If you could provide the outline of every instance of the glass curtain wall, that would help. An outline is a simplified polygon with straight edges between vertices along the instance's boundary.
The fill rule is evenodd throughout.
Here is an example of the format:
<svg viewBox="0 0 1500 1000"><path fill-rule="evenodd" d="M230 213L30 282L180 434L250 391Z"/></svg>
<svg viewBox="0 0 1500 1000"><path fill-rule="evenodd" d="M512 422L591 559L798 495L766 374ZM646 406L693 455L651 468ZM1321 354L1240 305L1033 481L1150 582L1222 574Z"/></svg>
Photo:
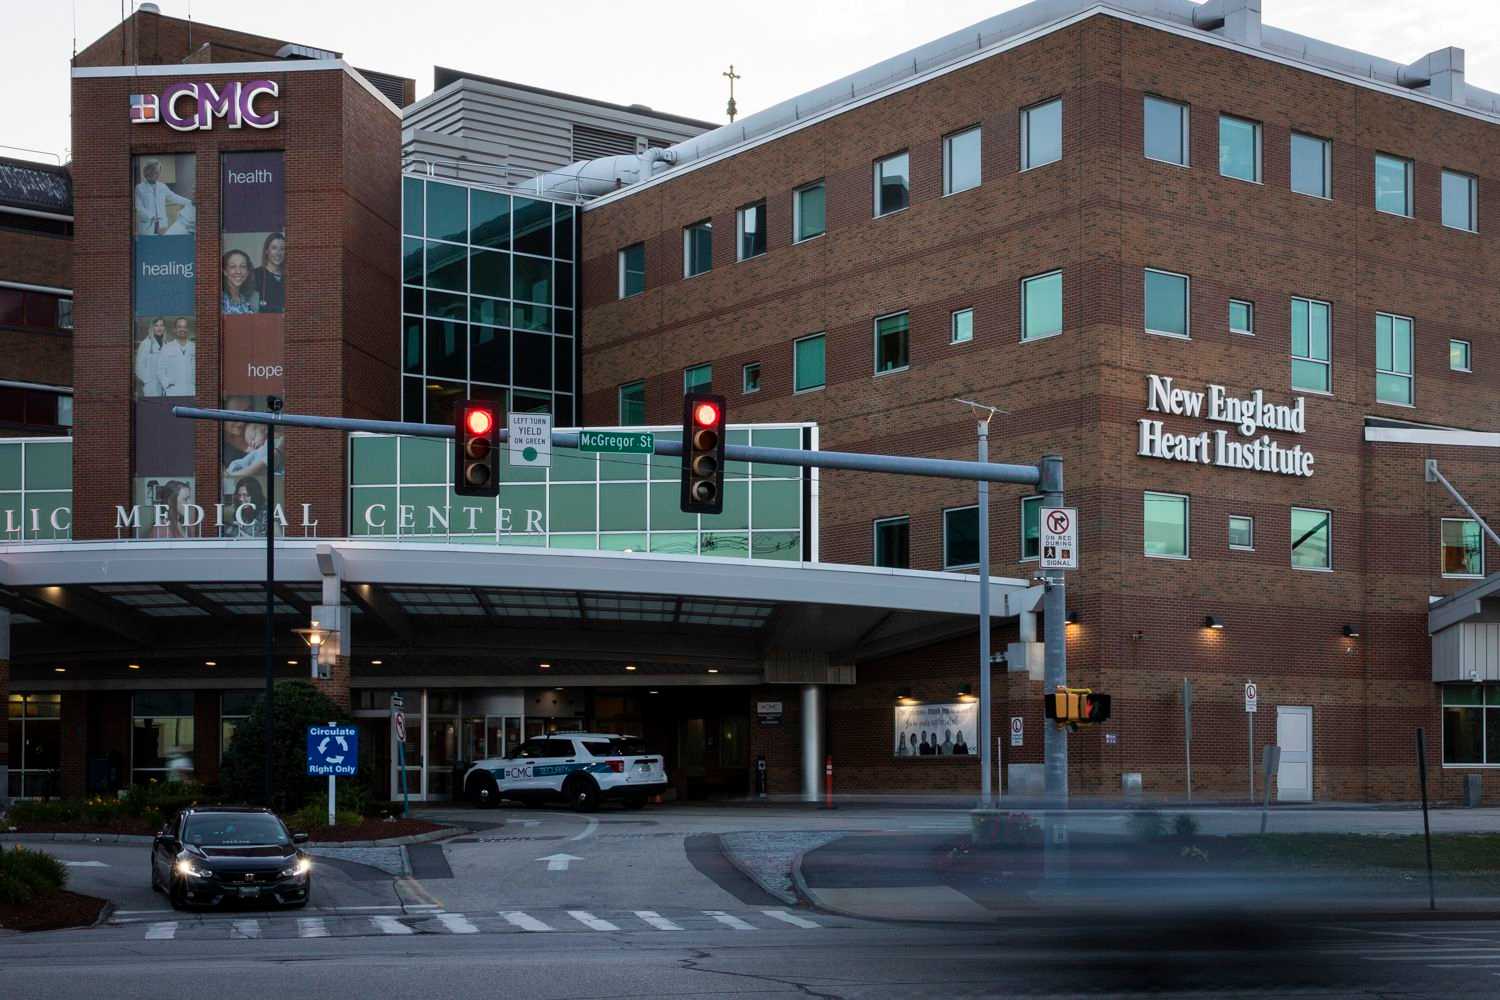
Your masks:
<svg viewBox="0 0 1500 1000"><path fill-rule="evenodd" d="M60 795L60 693L12 694L8 696L8 798L33 798Z"/></svg>

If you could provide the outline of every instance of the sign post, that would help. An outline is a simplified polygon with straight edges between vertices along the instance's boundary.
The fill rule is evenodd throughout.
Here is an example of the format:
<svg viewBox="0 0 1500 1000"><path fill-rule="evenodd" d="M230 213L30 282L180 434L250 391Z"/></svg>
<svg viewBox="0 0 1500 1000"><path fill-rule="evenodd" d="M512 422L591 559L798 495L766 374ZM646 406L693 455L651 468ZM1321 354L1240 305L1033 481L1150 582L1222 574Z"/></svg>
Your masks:
<svg viewBox="0 0 1500 1000"><path fill-rule="evenodd" d="M1192 800L1192 774L1191 759L1192 721L1192 704L1193 690L1191 681L1184 676L1183 683L1183 697L1184 719L1186 779L1186 796L1189 804Z"/></svg>
<svg viewBox="0 0 1500 1000"><path fill-rule="evenodd" d="M1250 800L1253 804L1255 798L1254 719L1258 709L1258 686L1252 681L1247 680L1244 689L1245 707L1248 723L1248 764Z"/></svg>
<svg viewBox="0 0 1500 1000"><path fill-rule="evenodd" d="M399 691L392 691L390 709L397 749L397 764L403 803L403 817L409 817L409 798L404 751L406 738L404 712L404 699Z"/></svg>
<svg viewBox="0 0 1500 1000"><path fill-rule="evenodd" d="M358 729L353 726L340 726L331 720L327 726L309 726L307 730L307 773L311 776L326 775L328 780L328 826L333 827L336 821L336 776L356 776L358 769Z"/></svg>

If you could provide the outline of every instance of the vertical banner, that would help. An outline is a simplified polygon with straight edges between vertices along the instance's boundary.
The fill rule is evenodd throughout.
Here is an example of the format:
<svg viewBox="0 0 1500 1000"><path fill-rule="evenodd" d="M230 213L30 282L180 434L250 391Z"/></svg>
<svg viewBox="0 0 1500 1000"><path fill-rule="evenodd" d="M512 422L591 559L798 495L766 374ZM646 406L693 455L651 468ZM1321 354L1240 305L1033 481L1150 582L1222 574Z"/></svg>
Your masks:
<svg viewBox="0 0 1500 1000"><path fill-rule="evenodd" d="M219 287L222 403L226 409L265 410L270 395L285 395L284 328L288 256L285 232L285 165L282 151L223 153L221 165L221 249ZM273 438L267 425L227 422L221 425L219 501L224 504L222 535L233 537L264 536L268 511L284 500L284 434L278 430ZM266 472L273 457L276 470L275 497L266 497Z"/></svg>
<svg viewBox="0 0 1500 1000"><path fill-rule="evenodd" d="M133 436L132 502L142 509L137 533L144 537L184 537L200 533L204 511L195 498L193 423L171 417L171 406L196 396L197 321L195 312L196 160L193 154L140 155L132 158L132 317L130 343L133 392L132 416Z"/></svg>

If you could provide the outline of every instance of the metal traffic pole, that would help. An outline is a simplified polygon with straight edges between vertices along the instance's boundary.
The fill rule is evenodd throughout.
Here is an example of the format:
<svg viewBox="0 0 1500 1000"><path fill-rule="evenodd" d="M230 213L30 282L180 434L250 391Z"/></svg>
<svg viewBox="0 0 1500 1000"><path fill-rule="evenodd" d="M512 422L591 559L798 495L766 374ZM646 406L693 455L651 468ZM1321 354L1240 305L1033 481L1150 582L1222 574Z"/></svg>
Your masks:
<svg viewBox="0 0 1500 1000"><path fill-rule="evenodd" d="M275 418L282 410L283 402L280 397L270 395L266 401L271 418L267 431L266 499L263 503L265 519L266 543L265 612L264 633L264 666L265 698L263 736L264 748L264 801L267 808L272 807L274 780L273 774L274 654L275 507Z"/></svg>
<svg viewBox="0 0 1500 1000"><path fill-rule="evenodd" d="M989 504L989 481L981 480L977 483L978 501L978 536L979 590L978 609L979 623L979 712L977 740L981 751L981 783L979 807L988 809L993 803L991 779L991 712L992 708L991 663ZM979 463L988 465L989 425L998 408L968 400L959 399L955 401L968 406L979 417L977 425L977 457Z"/></svg>

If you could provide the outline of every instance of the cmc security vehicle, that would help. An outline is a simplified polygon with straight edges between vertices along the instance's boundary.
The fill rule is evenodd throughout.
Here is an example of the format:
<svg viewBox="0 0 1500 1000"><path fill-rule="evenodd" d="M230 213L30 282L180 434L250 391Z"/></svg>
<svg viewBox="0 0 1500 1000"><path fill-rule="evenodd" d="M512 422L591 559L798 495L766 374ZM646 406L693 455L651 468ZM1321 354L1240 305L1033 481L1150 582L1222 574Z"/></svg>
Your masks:
<svg viewBox="0 0 1500 1000"><path fill-rule="evenodd" d="M299 846L307 840L306 833L291 834L275 813L258 808L208 807L185 809L165 825L153 841L151 888L165 891L175 909L237 901L304 907L310 895L312 861Z"/></svg>
<svg viewBox="0 0 1500 1000"><path fill-rule="evenodd" d="M649 797L664 790L668 781L661 756L649 753L639 738L600 733L558 733L527 740L508 757L487 759L475 763L465 776L464 790L467 797L481 807L491 807L503 798L531 804L548 801L563 801L580 811L593 811L603 799L618 799L631 808L640 808Z"/></svg>

